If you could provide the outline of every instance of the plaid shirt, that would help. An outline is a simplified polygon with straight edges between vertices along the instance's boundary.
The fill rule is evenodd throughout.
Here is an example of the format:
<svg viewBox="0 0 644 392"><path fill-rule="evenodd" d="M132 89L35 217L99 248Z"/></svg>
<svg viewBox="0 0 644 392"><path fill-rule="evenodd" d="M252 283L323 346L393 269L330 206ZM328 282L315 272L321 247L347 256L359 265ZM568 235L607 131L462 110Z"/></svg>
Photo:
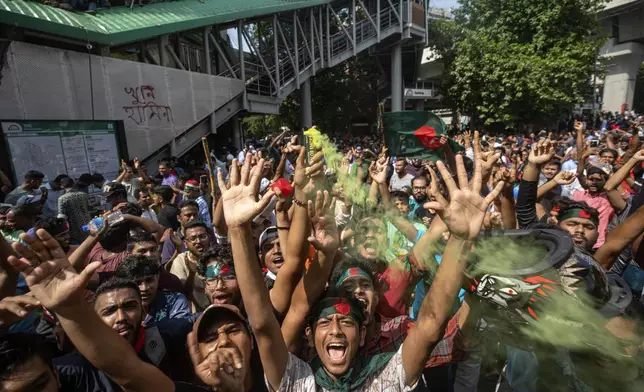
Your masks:
<svg viewBox="0 0 644 392"><path fill-rule="evenodd" d="M379 336L367 343L362 352L364 355L369 356L386 352L397 352L400 347L403 343L409 332L414 327L415 322L406 315L402 315L384 322L380 324L380 332ZM459 361L464 358L464 336L458 324L456 315L449 320L444 335L434 348L426 364L426 367L435 367L452 362Z"/></svg>

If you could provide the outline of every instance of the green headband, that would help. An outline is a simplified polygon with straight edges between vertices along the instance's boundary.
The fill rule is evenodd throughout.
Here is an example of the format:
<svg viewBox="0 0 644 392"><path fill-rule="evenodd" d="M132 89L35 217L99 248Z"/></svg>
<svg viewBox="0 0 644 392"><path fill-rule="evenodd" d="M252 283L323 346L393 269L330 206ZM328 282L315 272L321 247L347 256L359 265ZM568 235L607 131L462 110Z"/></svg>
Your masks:
<svg viewBox="0 0 644 392"><path fill-rule="evenodd" d="M232 277L234 278L235 276L234 266L228 264L220 263L221 264L212 265L207 267L205 273L205 278L209 279L216 278L220 278L224 279Z"/></svg>
<svg viewBox="0 0 644 392"><path fill-rule="evenodd" d="M346 298L338 297L327 297L318 302L314 310L313 316L315 316L314 320L318 320L322 318L326 318L334 314L340 314L353 318L361 327L364 322L364 311L356 304L354 304Z"/></svg>
<svg viewBox="0 0 644 392"><path fill-rule="evenodd" d="M342 283L348 279L357 276L363 276L368 278L368 279L372 280L372 277L366 272L362 269L358 267L353 267L348 269L340 276L335 285L337 287L341 286Z"/></svg>
<svg viewBox="0 0 644 392"><path fill-rule="evenodd" d="M579 218L588 219L592 221L595 226L599 226L599 220L597 215L592 214L588 211L580 207L573 207L565 210L560 214L559 222L562 222L567 219L574 218Z"/></svg>

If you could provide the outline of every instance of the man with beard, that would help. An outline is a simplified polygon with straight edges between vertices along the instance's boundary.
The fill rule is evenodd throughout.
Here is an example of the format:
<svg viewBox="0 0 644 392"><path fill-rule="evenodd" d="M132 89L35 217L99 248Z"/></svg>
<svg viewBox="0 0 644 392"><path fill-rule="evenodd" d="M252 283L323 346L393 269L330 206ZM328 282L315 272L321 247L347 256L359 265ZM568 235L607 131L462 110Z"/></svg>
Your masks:
<svg viewBox="0 0 644 392"><path fill-rule="evenodd" d="M177 239L180 241L184 240L185 236L185 226L190 223L198 220L199 212L199 207L196 202L189 200L183 200L178 206L178 213L176 217L180 226L174 233ZM170 237L163 244L161 256L161 260L162 266L166 264L175 256L186 251L186 247L183 243L178 248Z"/></svg>
<svg viewBox="0 0 644 392"><path fill-rule="evenodd" d="M122 386L129 391L160 391L173 390L171 381L160 370L176 380L192 379L194 373L188 364L185 346L185 339L191 327L191 322L179 320L168 320L165 324L144 330L140 324L145 310L136 284L131 281L115 279L104 284L98 289L93 311L82 299L82 289L98 267L100 263L93 263L80 274L76 273L55 240L44 230L38 230L35 238L25 234L21 238L27 246L16 244L13 249L24 258L20 259L13 256L8 260L12 266L23 273L31 291L44 306L56 312L61 325L79 352L58 358L54 362L60 385L67 390L108 391L120 391ZM124 340L118 339L117 332Z"/></svg>
<svg viewBox="0 0 644 392"><path fill-rule="evenodd" d="M188 180L185 184L183 190L183 200L191 200L198 204L198 219L204 222L209 228L212 224L208 204L204 198L201 194L200 186L198 182L194 180Z"/></svg>
<svg viewBox="0 0 644 392"><path fill-rule="evenodd" d="M407 164L405 158L399 157L396 161L394 165L394 172L390 178L389 185L390 191L395 191L400 190L404 187L411 187L411 182L414 177L406 172L406 168Z"/></svg>
<svg viewBox="0 0 644 392"><path fill-rule="evenodd" d="M170 272L178 277L184 285L184 291L190 300L194 312L203 311L210 303L208 298L205 293L205 282L204 277L197 274L198 257L202 254L211 246L211 238L206 224L200 221L189 222L184 227L185 236L184 241L188 250L178 255L171 263Z"/></svg>
<svg viewBox="0 0 644 392"><path fill-rule="evenodd" d="M424 204L429 201L427 195L427 190L429 185L429 181L426 175L416 176L412 181L412 194L410 198L409 197L410 212L415 218L420 219L429 215L428 211L422 207Z"/></svg>
<svg viewBox="0 0 644 392"><path fill-rule="evenodd" d="M260 236L259 241L259 254L260 260L265 269L266 282L269 289L273 287L279 270L282 266L284 262L284 258L282 253L281 246L278 234L279 229L275 226L271 226L265 230Z"/></svg>
<svg viewBox="0 0 644 392"><path fill-rule="evenodd" d="M210 303L216 305L233 305L238 308L242 309L241 296L235 273L231 250L229 246L224 246L216 245L199 256L197 270L197 274L205 279L205 294L208 298Z"/></svg>
<svg viewBox="0 0 644 392"><path fill-rule="evenodd" d="M485 199L478 194L481 188L481 161L477 162L471 190L461 156L456 158L460 190L441 162L438 166L445 179L452 201L449 205L434 202L429 206L438 211L452 233L434 283L421 308L417 324L409 333L405 342L396 353L385 353L366 358L357 354L364 341L366 330L362 305L352 297L345 298L331 293L316 303L306 333L314 344L318 357L309 365L288 353L280 327L273 313L265 311L271 306L268 291L263 285L263 278L256 255L253 251L250 222L270 201L271 191L258 202L256 198L259 183L260 171L245 163L240 176L236 169L231 172L231 187L222 193L225 219L228 226L237 276L248 316L257 341L267 384L272 390L288 391L373 390L404 391L415 387L433 348L439 340L452 305L460 288L464 268L472 242L478 235L488 206L501 190L502 181ZM222 190L226 187L220 174L219 183ZM311 238L318 246L323 245L318 238Z"/></svg>
<svg viewBox="0 0 644 392"><path fill-rule="evenodd" d="M190 305L186 297L181 293L162 290L159 289L160 277L160 270L158 261L154 258L138 255L130 255L119 265L115 272L115 276L121 278L134 281L138 285L141 295L142 302L147 310L143 325L146 327L151 326L165 319L187 319L191 316Z"/></svg>
<svg viewBox="0 0 644 392"><path fill-rule="evenodd" d="M158 218L156 213L152 207L151 207L154 201L148 189L142 188L144 189L136 189L134 192L134 196L136 204L140 206L143 211L141 217L152 220L158 224Z"/></svg>

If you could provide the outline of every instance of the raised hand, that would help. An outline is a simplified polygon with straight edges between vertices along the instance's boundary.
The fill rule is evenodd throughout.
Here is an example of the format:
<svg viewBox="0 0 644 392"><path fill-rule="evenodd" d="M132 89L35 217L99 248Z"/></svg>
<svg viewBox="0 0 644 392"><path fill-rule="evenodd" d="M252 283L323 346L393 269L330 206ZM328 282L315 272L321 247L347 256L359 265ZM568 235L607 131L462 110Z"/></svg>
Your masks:
<svg viewBox="0 0 644 392"><path fill-rule="evenodd" d="M88 265L80 274L76 272L69 262L67 256L58 243L45 229L38 229L35 237L22 233L20 238L27 246L19 242L13 242L12 247L21 257L10 256L8 261L16 270L22 273L32 293L41 304L53 311L70 304L74 305L83 300L82 293L87 283L96 270L101 266L101 262L94 262Z"/></svg>
<svg viewBox="0 0 644 392"><path fill-rule="evenodd" d="M30 312L40 307L40 302L34 297L30 295L22 295L20 296L6 297L0 300L0 328L7 328L16 323L20 322L28 316Z"/></svg>
<svg viewBox="0 0 644 392"><path fill-rule="evenodd" d="M541 166L549 161L554 157L556 150L556 143L549 141L551 140L546 139L538 142L534 145L529 154L528 159L529 163L533 164L537 166Z"/></svg>
<svg viewBox="0 0 644 392"><path fill-rule="evenodd" d="M504 189L507 190L512 189L516 180L516 167L513 166L512 168L502 168L495 173L493 185L495 185L502 181L504 184Z"/></svg>
<svg viewBox="0 0 644 392"><path fill-rule="evenodd" d="M632 159L634 159L638 161L644 161L644 149L642 149L638 151L632 156Z"/></svg>
<svg viewBox="0 0 644 392"><path fill-rule="evenodd" d="M272 190L267 191L265 195L258 201L259 188L264 160L262 159L251 169L251 161L252 155L248 152L240 173L240 170L236 160L233 161L230 173L230 187L227 189L221 172L218 172L218 182L222 193L221 197L223 205L225 221L229 228L240 227L250 223L254 217L261 213L268 204L274 195Z"/></svg>
<svg viewBox="0 0 644 392"><path fill-rule="evenodd" d="M478 236L489 204L498 196L504 184L501 180L485 198L480 195L482 183L482 176L481 169L482 163L480 159L475 160L475 169L472 181L468 184L467 174L463 162L463 157L459 154L456 159L457 174L459 185L457 186L444 164L439 161L437 166L442 175L449 193L450 199L449 205L445 207L444 203L438 201L426 203L425 207L435 210L448 227L453 237L465 240L472 240Z"/></svg>
<svg viewBox="0 0 644 392"><path fill-rule="evenodd" d="M435 172L431 166L427 166L431 179L430 185L428 186L427 191L428 200L433 200L438 203L444 208L447 208L448 202L440 192L438 182L438 178ZM428 209L432 209L430 202L423 204L423 208Z"/></svg>
<svg viewBox="0 0 644 392"><path fill-rule="evenodd" d="M244 381L247 369L244 367L241 353L236 345L230 345L226 347L218 347L206 353L201 352L199 346L195 332L190 332L187 339L189 352L196 374L202 382L212 387L214 390L224 392L240 391L244 390Z"/></svg>
<svg viewBox="0 0 644 392"><path fill-rule="evenodd" d="M134 161L134 168L135 170L139 170L140 168L140 162L138 157L135 157L133 163Z"/></svg>
<svg viewBox="0 0 644 392"><path fill-rule="evenodd" d="M560 171L554 178L553 180L559 185L568 185L572 183L575 179L577 177L575 173L564 171Z"/></svg>
<svg viewBox="0 0 644 392"><path fill-rule="evenodd" d="M310 199L308 202L308 214L311 221L314 234L307 239L316 250L329 254L338 250L339 246L339 239L338 230L335 221L334 215L336 199L331 197L327 191L322 192L318 191L316 195L316 200L314 204Z"/></svg>
<svg viewBox="0 0 644 392"><path fill-rule="evenodd" d="M389 163L390 159L389 157L381 157L377 162L372 162L369 169L369 173L372 179L378 184L385 184L387 175L387 167Z"/></svg>
<svg viewBox="0 0 644 392"><path fill-rule="evenodd" d="M306 162L306 149L302 146L293 146L293 151L299 152L296 162L296 166L293 179L293 187L297 190L304 192L307 195L313 192L316 187L315 180L321 180L321 178L324 174L324 153L321 151L316 153L310 163L310 166L307 167Z"/></svg>

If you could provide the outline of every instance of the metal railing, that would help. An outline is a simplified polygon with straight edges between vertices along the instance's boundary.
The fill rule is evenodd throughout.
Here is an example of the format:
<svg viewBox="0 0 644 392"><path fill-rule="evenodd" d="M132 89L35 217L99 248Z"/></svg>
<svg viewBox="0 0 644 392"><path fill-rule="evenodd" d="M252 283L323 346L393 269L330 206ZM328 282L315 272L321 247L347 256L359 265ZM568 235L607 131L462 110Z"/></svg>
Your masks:
<svg viewBox="0 0 644 392"><path fill-rule="evenodd" d="M297 83L298 76L322 60L320 54L319 42L316 40L314 48L299 41L296 56L292 46L288 48L281 44L278 48L278 72L275 65L263 66L260 61L253 61L249 59L244 60L247 93L265 96L280 97L282 91L291 83ZM331 53L331 61L354 51L354 46L378 37L378 31L371 21L366 16L357 21L355 27L355 43L335 21L333 31L328 39L325 31L320 32L323 44L323 53ZM400 22L397 15L399 11L399 2L404 0L393 1L393 7L387 3L387 7L380 10L380 32L399 26ZM226 69L218 75L230 78L239 78L241 65L237 62L232 67L232 71ZM274 63L274 52L270 49L259 55L271 59L270 63ZM345 20L344 28L352 35L353 27L350 20L347 24ZM191 53L196 62L199 58L199 52ZM378 13L370 14L372 20L377 20ZM248 56L257 60L255 53ZM285 37L292 43L294 37ZM302 32L298 30L298 38L302 36ZM296 31L295 26L292 27L291 32ZM327 45L331 46L329 52L327 52ZM298 65L297 71L295 66L296 58ZM307 42L310 46L310 41L307 36ZM305 30L304 34L311 34ZM273 80L279 87L273 84Z"/></svg>

